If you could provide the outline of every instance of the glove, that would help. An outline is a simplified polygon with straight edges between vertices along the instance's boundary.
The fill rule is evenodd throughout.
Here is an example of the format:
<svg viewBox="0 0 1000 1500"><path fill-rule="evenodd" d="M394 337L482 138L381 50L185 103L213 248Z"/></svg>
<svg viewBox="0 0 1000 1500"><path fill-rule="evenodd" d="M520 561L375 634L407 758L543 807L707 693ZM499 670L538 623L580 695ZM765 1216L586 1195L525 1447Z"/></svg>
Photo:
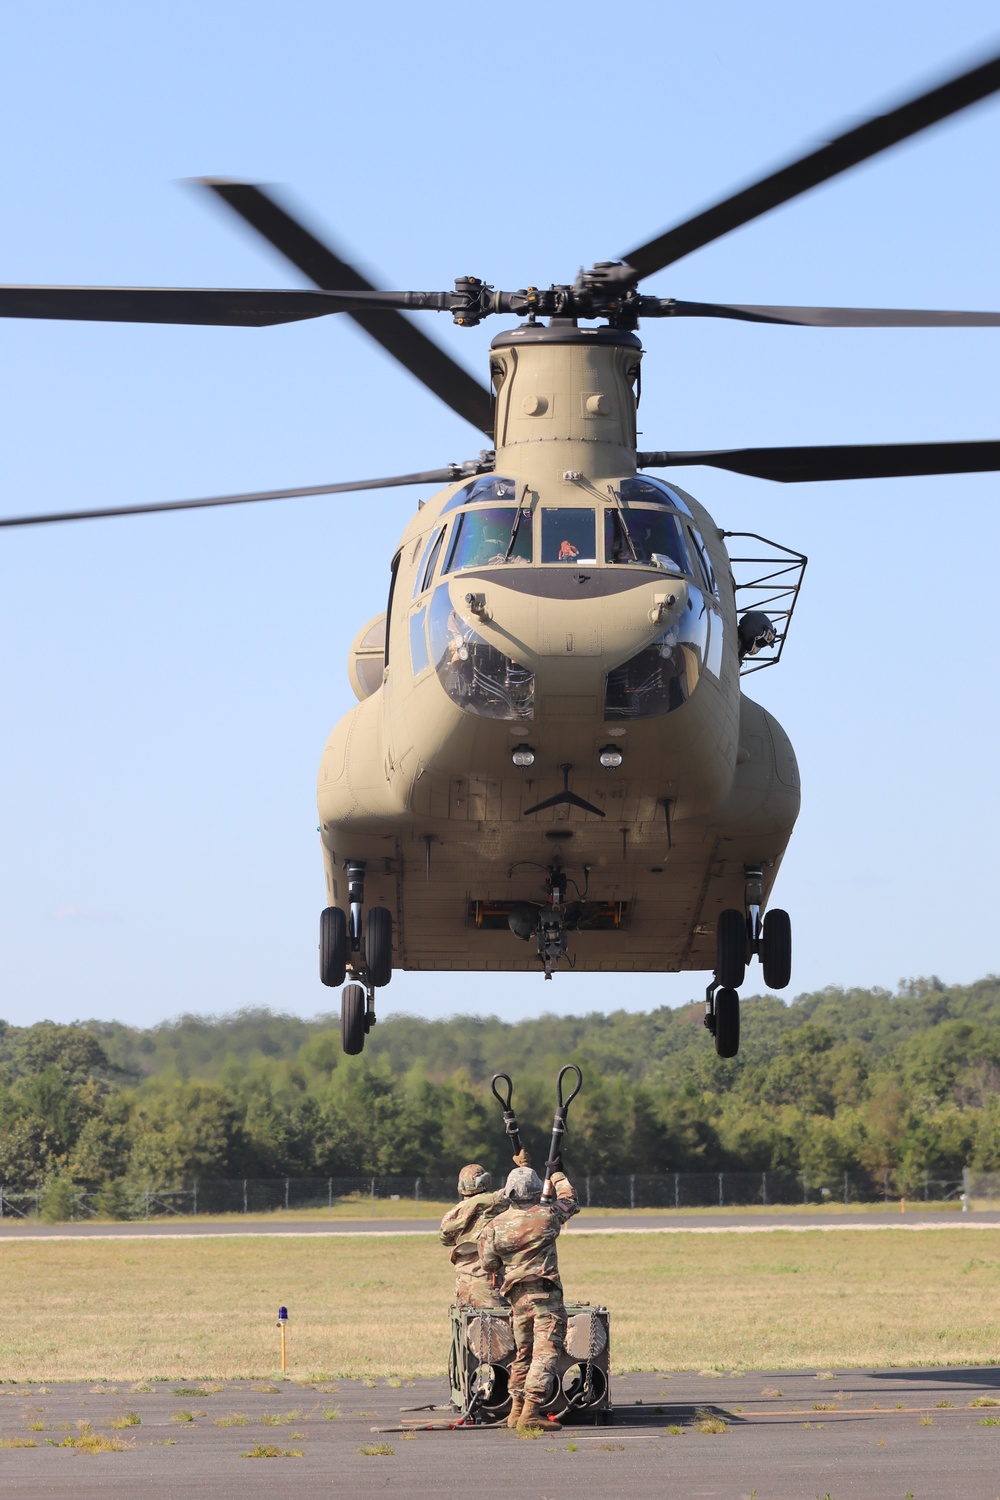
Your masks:
<svg viewBox="0 0 1000 1500"><path fill-rule="evenodd" d="M562 1173L563 1167L561 1153L556 1156L556 1158L547 1164L552 1174Z"/></svg>
<svg viewBox="0 0 1000 1500"><path fill-rule="evenodd" d="M513 1161L516 1167L523 1168L528 1168L531 1166L530 1155L524 1147L513 1157Z"/></svg>

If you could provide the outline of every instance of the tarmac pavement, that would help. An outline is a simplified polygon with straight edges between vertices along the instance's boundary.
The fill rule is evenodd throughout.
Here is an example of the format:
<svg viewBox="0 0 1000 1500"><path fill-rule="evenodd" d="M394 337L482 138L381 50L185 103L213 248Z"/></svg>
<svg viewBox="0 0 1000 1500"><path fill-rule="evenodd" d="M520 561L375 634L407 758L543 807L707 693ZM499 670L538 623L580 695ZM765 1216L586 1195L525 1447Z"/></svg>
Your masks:
<svg viewBox="0 0 1000 1500"><path fill-rule="evenodd" d="M886 1228L927 1229L1000 1227L1000 1211L900 1211L894 1204L890 1209L861 1214L840 1213L824 1209L811 1213L776 1210L769 1214L731 1212L649 1214L625 1211L615 1215L587 1217L585 1211L563 1233L720 1233L730 1231L758 1233L780 1229L793 1231L847 1229L862 1231ZM147 1222L101 1223L86 1222L54 1225L6 1217L0 1220L0 1239L128 1238L199 1236L203 1237L261 1235L345 1235L350 1236L437 1235L437 1220L424 1219L283 1220L274 1217L219 1220L174 1216Z"/></svg>
<svg viewBox="0 0 1000 1500"><path fill-rule="evenodd" d="M34 1497L159 1496L177 1500L241 1500L286 1490L300 1497L382 1494L452 1499L471 1490L514 1500L572 1500L628 1494L629 1500L718 1497L722 1500L839 1500L849 1496L923 1500L995 1500L1000 1494L1000 1368L752 1373L716 1377L688 1372L613 1377L613 1425L569 1427L523 1441L505 1429L397 1430L444 1415L422 1409L448 1401L445 1380L387 1381L155 1383L150 1387L0 1384L0 1494ZM89 1453L65 1444L85 1431L79 1424L126 1444L122 1451ZM270 1445L302 1456L250 1458L255 1445ZM130 1411L140 1424L114 1427ZM7 1447L11 1438L37 1447ZM381 1443L392 1451L365 1453Z"/></svg>

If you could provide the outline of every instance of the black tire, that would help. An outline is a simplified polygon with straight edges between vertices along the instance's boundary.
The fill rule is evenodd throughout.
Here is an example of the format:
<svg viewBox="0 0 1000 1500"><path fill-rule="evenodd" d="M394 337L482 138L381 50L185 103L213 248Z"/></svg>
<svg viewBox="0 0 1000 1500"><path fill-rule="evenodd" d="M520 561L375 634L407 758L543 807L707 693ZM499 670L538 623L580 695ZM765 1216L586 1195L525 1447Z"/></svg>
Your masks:
<svg viewBox="0 0 1000 1500"><path fill-rule="evenodd" d="M720 984L728 988L739 989L745 978L747 939L747 925L744 913L736 909L726 909L720 913L717 925L717 951L716 974Z"/></svg>
<svg viewBox="0 0 1000 1500"><path fill-rule="evenodd" d="M763 924L760 952L765 985L769 989L778 990L786 988L791 978L792 951L790 918L786 910L776 909L766 913Z"/></svg>
<svg viewBox="0 0 1000 1500"><path fill-rule="evenodd" d="M375 988L382 988L390 982L392 974L392 915L387 908L375 907L366 912L364 929L364 952L369 981Z"/></svg>
<svg viewBox="0 0 1000 1500"><path fill-rule="evenodd" d="M737 1056L740 1039L740 1005L739 996L734 988L724 987L715 992L715 1043L717 1054L725 1059Z"/></svg>
<svg viewBox="0 0 1000 1500"><path fill-rule="evenodd" d="M348 953L346 916L338 907L327 907L321 912L320 931L320 977L323 984L329 987L338 987L344 983Z"/></svg>
<svg viewBox="0 0 1000 1500"><path fill-rule="evenodd" d="M363 1049L366 1031L365 1027L366 995L364 988L357 984L351 984L346 986L342 992L341 1007L342 1044L344 1052L350 1055L359 1055Z"/></svg>

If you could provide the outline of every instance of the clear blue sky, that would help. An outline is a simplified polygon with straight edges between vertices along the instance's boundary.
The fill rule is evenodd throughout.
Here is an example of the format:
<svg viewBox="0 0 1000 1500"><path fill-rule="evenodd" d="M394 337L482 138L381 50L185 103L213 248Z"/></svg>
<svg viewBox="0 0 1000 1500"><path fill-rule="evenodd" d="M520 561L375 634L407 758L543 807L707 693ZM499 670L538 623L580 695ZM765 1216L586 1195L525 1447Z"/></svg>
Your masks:
<svg viewBox="0 0 1000 1500"><path fill-rule="evenodd" d="M219 173L286 185L290 200L387 286L442 287L469 271L504 287L571 279L581 263L611 257L846 125L1000 46L995 6L975 0L847 0L825 7L780 3L464 5L190 2L62 4L6 7L0 75L3 282L296 286L296 272L180 178ZM353 703L344 663L355 630L383 607L388 561L417 494L398 492L4 534L0 547L0 810L0 1014L12 1021L101 1015L137 1022L259 1004L310 1015L337 1002L315 979L316 920L323 896L314 802L315 767L328 729ZM930 972L961 982L998 968L996 602L1000 483L995 475L788 488L696 469L682 478L726 528L760 531L810 554L805 592L782 666L751 686L788 728L800 758L805 806L775 896L793 914L797 952L791 993L830 984L893 985L900 976ZM263 331L7 322L0 330L0 512L118 504L408 471L474 455L477 437L344 320L331 319ZM643 416L646 447L998 438L998 331L814 331L694 322L646 327ZM646 290L696 300L1000 308L1000 103L990 102L654 277ZM381 1007L438 1016L481 1004L504 1014L675 1004L703 991L704 976L463 978L396 974ZM469 334L432 318L423 325L483 379L490 326Z"/></svg>

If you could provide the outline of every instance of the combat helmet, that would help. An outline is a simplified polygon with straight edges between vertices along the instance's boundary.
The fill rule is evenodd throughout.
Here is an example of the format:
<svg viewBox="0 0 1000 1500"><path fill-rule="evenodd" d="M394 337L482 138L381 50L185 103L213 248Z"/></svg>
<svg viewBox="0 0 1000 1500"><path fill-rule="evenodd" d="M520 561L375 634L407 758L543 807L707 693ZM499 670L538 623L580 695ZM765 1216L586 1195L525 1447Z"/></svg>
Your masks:
<svg viewBox="0 0 1000 1500"><path fill-rule="evenodd" d="M543 1190L543 1183L533 1168L519 1167L511 1171L506 1179L505 1190L506 1196L513 1202L530 1202L540 1198Z"/></svg>
<svg viewBox="0 0 1000 1500"><path fill-rule="evenodd" d="M492 1182L491 1174L477 1162L465 1166L461 1169L458 1180L458 1191L461 1197L469 1197L489 1190Z"/></svg>

